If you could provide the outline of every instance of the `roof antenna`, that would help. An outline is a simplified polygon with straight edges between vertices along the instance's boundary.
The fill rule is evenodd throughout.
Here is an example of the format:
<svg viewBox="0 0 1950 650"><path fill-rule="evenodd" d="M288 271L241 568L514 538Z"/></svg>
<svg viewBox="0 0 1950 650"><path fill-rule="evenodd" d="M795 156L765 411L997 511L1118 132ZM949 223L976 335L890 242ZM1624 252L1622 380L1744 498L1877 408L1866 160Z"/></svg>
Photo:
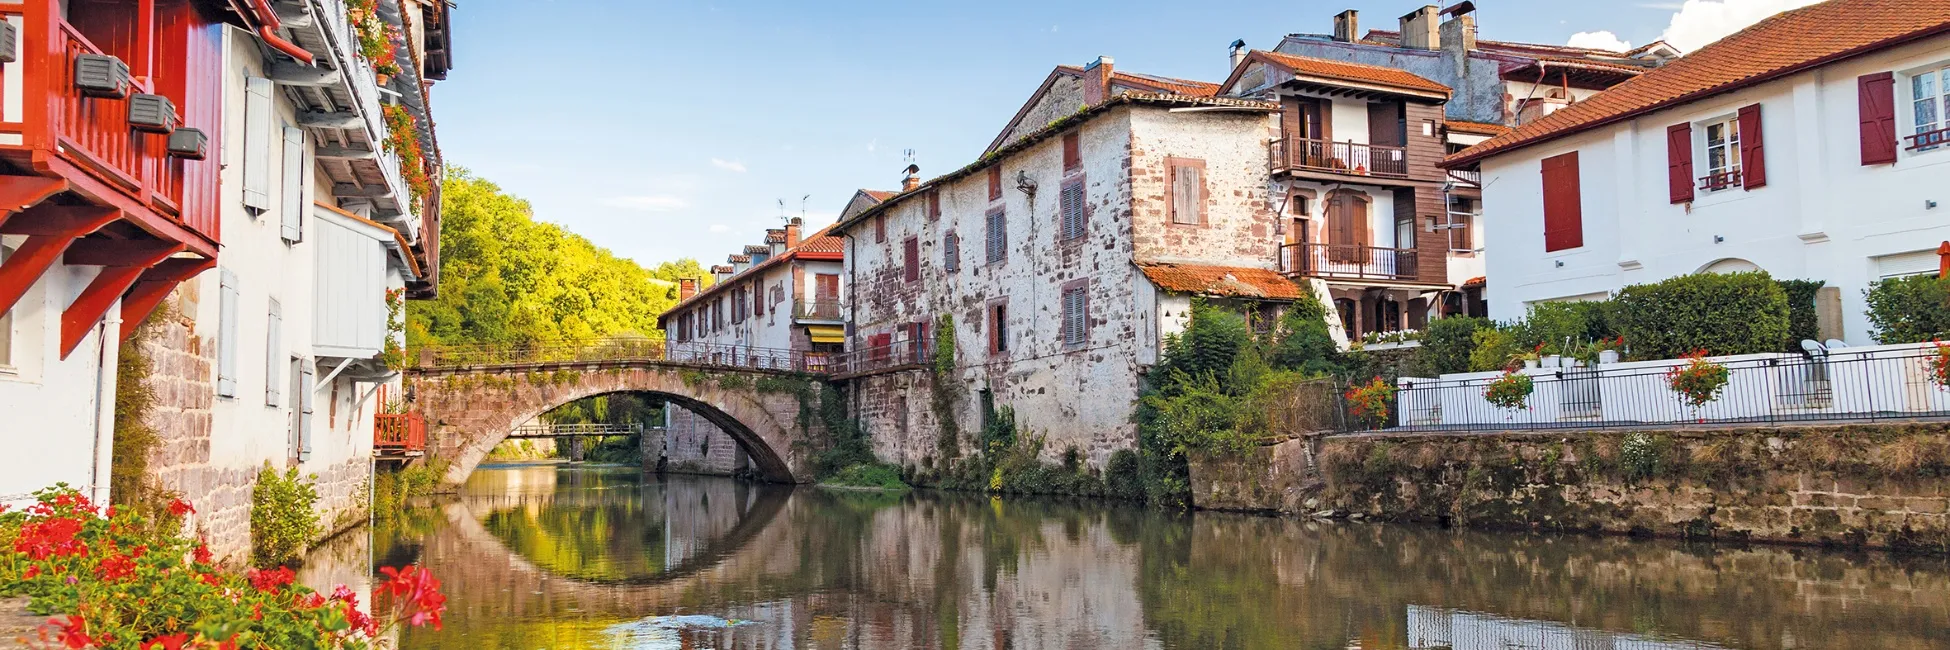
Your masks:
<svg viewBox="0 0 1950 650"><path fill-rule="evenodd" d="M782 222L786 222L788 218L785 211L785 204L782 197L777 200L780 211L779 217Z"/></svg>
<svg viewBox="0 0 1950 650"><path fill-rule="evenodd" d="M810 196L810 194L802 195L802 211L801 222L804 223L807 211L806 206Z"/></svg>

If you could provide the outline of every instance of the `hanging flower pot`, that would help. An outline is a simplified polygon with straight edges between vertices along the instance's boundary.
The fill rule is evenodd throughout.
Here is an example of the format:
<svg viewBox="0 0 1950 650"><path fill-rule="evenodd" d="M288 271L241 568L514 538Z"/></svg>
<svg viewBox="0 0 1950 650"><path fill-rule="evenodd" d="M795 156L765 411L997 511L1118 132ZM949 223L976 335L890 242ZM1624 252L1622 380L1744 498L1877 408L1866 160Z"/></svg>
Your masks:
<svg viewBox="0 0 1950 650"><path fill-rule="evenodd" d="M1702 410L1705 405L1717 399L1730 381L1730 373L1727 366L1706 359L1706 351L1701 350L1688 355L1686 364L1672 368L1667 374L1668 388L1680 396L1681 400L1694 411L1697 420L1703 422Z"/></svg>
<svg viewBox="0 0 1950 650"><path fill-rule="evenodd" d="M1500 377L1490 382L1485 388L1484 399L1494 406L1512 412L1526 408L1528 398L1534 391L1534 380L1528 375L1511 370L1506 372Z"/></svg>
<svg viewBox="0 0 1950 650"><path fill-rule="evenodd" d="M383 87L385 86L389 86L392 79L392 75L385 73L376 73L375 78L376 84Z"/></svg>

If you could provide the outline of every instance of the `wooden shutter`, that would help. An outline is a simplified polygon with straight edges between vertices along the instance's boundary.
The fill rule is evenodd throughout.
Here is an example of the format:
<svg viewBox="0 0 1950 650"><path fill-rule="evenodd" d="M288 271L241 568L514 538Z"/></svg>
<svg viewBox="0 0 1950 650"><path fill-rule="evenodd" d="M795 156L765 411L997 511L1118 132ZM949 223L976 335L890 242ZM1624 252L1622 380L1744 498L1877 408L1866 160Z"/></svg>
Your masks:
<svg viewBox="0 0 1950 650"><path fill-rule="evenodd" d="M959 267L959 239L957 233L951 232L943 236L943 259L944 269L949 272L956 272Z"/></svg>
<svg viewBox="0 0 1950 650"><path fill-rule="evenodd" d="M930 190L927 194L927 204L928 216L931 218L939 218L941 215L941 204L939 190Z"/></svg>
<svg viewBox="0 0 1950 650"><path fill-rule="evenodd" d="M1084 199L1084 187L1082 182L1075 181L1064 184L1060 192L1061 236L1065 239L1072 239L1080 237L1085 233Z"/></svg>
<svg viewBox="0 0 1950 650"><path fill-rule="evenodd" d="M1368 114L1369 140L1371 144L1387 146L1401 146L1405 144L1404 106L1399 102L1391 101L1369 102Z"/></svg>
<svg viewBox="0 0 1950 650"><path fill-rule="evenodd" d="M886 239L886 220L883 214L882 216L876 216L874 221L875 243L885 243Z"/></svg>
<svg viewBox="0 0 1950 650"><path fill-rule="evenodd" d="M1203 192L1204 186L1201 168L1195 165L1175 165L1171 169L1173 223L1193 225L1202 223L1200 211L1203 203Z"/></svg>
<svg viewBox="0 0 1950 650"><path fill-rule="evenodd" d="M988 182L988 200L995 201L1000 199L1002 195L1001 175L1002 171L999 166L989 168L987 176Z"/></svg>
<svg viewBox="0 0 1950 650"><path fill-rule="evenodd" d="M989 263L997 263L1003 261L1006 257L1006 220L1005 213L1000 210L990 211L987 216L986 249L986 258Z"/></svg>
<svg viewBox="0 0 1950 650"><path fill-rule="evenodd" d="M274 85L268 78L247 77L245 85L244 128L243 203L254 215L269 210L269 161L273 106L271 99Z"/></svg>
<svg viewBox="0 0 1950 650"><path fill-rule="evenodd" d="M280 303L274 299L269 301L265 363L266 406L278 407L282 404L281 397L282 379L280 371L286 360L282 350L281 334L282 320Z"/></svg>
<svg viewBox="0 0 1950 650"><path fill-rule="evenodd" d="M904 279L908 282L916 282L920 279L918 238L907 238L904 243L903 257Z"/></svg>
<svg viewBox="0 0 1950 650"><path fill-rule="evenodd" d="M235 398L237 391L238 303L240 299L236 276L228 269L221 269L220 274L218 364L217 395Z"/></svg>
<svg viewBox="0 0 1950 650"><path fill-rule="evenodd" d="M1763 132L1760 103L1739 108L1738 119L1743 188L1749 190L1766 186L1766 174Z"/></svg>
<svg viewBox="0 0 1950 650"><path fill-rule="evenodd" d="M314 412L313 401L316 380L314 367L310 364L301 361L299 367L300 379L299 383L298 410L299 416L296 456L301 462L308 460L312 451L312 416Z"/></svg>
<svg viewBox="0 0 1950 650"><path fill-rule="evenodd" d="M766 297L761 277L759 282L755 283L752 292L753 315L761 318L764 314L764 305Z"/></svg>
<svg viewBox="0 0 1950 650"><path fill-rule="evenodd" d="M1063 341L1065 345L1074 345L1083 343L1086 339L1087 325L1087 291L1083 288L1072 288L1064 291L1062 295L1063 323Z"/></svg>
<svg viewBox="0 0 1950 650"><path fill-rule="evenodd" d="M1675 204L1691 201L1695 198L1694 187L1692 136L1692 123L1681 123L1669 126L1667 132L1669 187L1669 202Z"/></svg>
<svg viewBox="0 0 1950 650"><path fill-rule="evenodd" d="M282 238L288 242L298 242L303 240L302 217L306 203L304 199L305 181L305 162L304 130L293 127L285 127L282 133L282 171L281 196Z"/></svg>
<svg viewBox="0 0 1950 650"><path fill-rule="evenodd" d="M1543 159L1542 164L1545 248L1547 252L1582 247L1581 194L1577 151Z"/></svg>
<svg viewBox="0 0 1950 650"><path fill-rule="evenodd" d="M836 300L839 293L839 276L834 274L816 274L815 279L815 295L818 300Z"/></svg>
<svg viewBox="0 0 1950 650"><path fill-rule="evenodd" d="M1063 169L1068 170L1078 169L1081 165L1080 152L1080 133L1072 132L1062 136Z"/></svg>
<svg viewBox="0 0 1950 650"><path fill-rule="evenodd" d="M1892 72L1883 72L1858 77L1861 165L1887 164L1896 162L1898 144L1895 127L1894 81Z"/></svg>

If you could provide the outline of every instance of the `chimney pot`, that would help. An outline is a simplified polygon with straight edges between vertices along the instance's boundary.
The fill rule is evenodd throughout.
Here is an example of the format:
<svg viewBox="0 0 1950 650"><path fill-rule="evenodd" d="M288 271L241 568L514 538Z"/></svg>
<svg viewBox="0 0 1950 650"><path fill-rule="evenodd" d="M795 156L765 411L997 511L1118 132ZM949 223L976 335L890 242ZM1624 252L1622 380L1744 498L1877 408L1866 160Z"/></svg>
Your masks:
<svg viewBox="0 0 1950 650"><path fill-rule="evenodd" d="M1440 49L1440 35L1438 29L1438 8L1434 5L1426 5L1400 18L1400 45L1405 48L1431 50Z"/></svg>
<svg viewBox="0 0 1950 650"><path fill-rule="evenodd" d="M1353 9L1347 9L1334 17L1334 40L1342 42L1353 42L1359 38L1358 31L1358 12Z"/></svg>
<svg viewBox="0 0 1950 650"><path fill-rule="evenodd" d="M1110 97L1110 84L1114 71L1114 59L1109 56L1100 56L1084 68L1084 104L1088 106L1098 104Z"/></svg>
<svg viewBox="0 0 1950 650"><path fill-rule="evenodd" d="M690 299L696 295L698 288L698 279L694 278L679 278L679 300L681 301Z"/></svg>
<svg viewBox="0 0 1950 650"><path fill-rule="evenodd" d="M801 219L796 217L790 219L785 228L785 246L787 250L795 248L799 245L801 234Z"/></svg>
<svg viewBox="0 0 1950 650"><path fill-rule="evenodd" d="M918 167L911 165L907 168L907 172L903 179L901 188L903 192L913 191L920 186L921 181L918 175Z"/></svg>
<svg viewBox="0 0 1950 650"><path fill-rule="evenodd" d="M1247 53L1247 47L1242 38L1234 41L1231 45L1229 51L1229 64L1228 74L1239 67L1246 57Z"/></svg>

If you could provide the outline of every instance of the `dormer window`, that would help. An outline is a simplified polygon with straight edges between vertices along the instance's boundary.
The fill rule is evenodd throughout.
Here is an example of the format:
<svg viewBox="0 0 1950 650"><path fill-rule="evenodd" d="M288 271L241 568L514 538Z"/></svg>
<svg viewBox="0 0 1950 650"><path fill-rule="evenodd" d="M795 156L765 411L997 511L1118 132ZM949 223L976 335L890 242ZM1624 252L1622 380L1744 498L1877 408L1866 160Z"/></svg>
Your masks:
<svg viewBox="0 0 1950 650"><path fill-rule="evenodd" d="M1707 162L1706 175L1699 179L1701 189L1711 192L1741 185L1741 157L1739 123L1737 118L1731 117L1705 125L1705 158Z"/></svg>

